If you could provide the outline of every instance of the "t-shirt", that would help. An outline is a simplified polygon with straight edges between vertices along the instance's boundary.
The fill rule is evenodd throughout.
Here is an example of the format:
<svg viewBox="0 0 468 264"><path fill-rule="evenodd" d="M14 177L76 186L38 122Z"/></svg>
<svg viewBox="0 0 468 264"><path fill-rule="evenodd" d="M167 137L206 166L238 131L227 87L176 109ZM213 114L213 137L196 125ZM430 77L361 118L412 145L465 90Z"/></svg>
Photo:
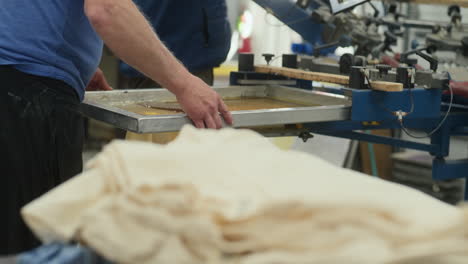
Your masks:
<svg viewBox="0 0 468 264"><path fill-rule="evenodd" d="M101 55L103 46L102 41L92 27L84 12L84 0L1 0L0 9L0 65L10 65L19 70L26 73L62 80L74 88L81 99L83 99L86 86L97 68Z"/></svg>

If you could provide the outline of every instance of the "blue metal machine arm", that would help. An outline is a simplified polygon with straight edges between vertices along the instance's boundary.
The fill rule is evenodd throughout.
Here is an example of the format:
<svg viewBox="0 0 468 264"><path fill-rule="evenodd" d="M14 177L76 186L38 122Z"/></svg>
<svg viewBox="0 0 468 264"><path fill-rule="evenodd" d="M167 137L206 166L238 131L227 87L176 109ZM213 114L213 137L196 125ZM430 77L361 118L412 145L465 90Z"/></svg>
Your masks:
<svg viewBox="0 0 468 264"><path fill-rule="evenodd" d="M314 21L311 16L313 11L317 6L311 3L308 8L304 9L297 5L296 1L282 0L255 0L253 1L263 8L269 13L273 15L293 30L303 37L303 39L313 45L322 43L321 39L322 25Z"/></svg>

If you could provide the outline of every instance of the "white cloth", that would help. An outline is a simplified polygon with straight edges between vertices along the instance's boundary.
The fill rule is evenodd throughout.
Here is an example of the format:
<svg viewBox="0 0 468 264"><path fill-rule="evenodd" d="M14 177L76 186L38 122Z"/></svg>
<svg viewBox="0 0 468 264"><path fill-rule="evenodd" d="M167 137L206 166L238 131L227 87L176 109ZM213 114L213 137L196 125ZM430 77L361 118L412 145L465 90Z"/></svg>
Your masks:
<svg viewBox="0 0 468 264"><path fill-rule="evenodd" d="M201 130L186 126L177 139L166 146L145 143L117 141L107 146L104 151L88 164L88 170L26 206L22 212L25 221L43 241L78 239L109 259L121 263L234 263L239 264L314 263L427 263L439 260L443 263L455 263L455 259L468 264L468 219L466 210L445 204L415 190L331 165L316 157L304 153L279 150L266 139L250 131L227 129L219 131Z"/></svg>

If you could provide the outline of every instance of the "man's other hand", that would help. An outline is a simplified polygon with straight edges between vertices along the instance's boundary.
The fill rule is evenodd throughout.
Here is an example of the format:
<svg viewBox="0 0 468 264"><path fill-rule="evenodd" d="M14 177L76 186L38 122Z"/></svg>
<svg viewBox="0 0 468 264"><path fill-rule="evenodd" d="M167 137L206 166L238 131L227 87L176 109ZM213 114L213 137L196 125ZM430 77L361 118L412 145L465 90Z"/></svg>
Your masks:
<svg viewBox="0 0 468 264"><path fill-rule="evenodd" d="M190 80L190 87L187 87L182 93L177 95L177 99L185 112L190 118L197 128L205 128L218 129L222 128L222 122L220 114L228 125L232 125L233 121L232 117L227 107L219 95L212 88L207 85L200 79L194 76Z"/></svg>
<svg viewBox="0 0 468 264"><path fill-rule="evenodd" d="M95 73L91 80L86 88L86 91L109 91L113 90L111 86L108 83L101 69L98 68Z"/></svg>

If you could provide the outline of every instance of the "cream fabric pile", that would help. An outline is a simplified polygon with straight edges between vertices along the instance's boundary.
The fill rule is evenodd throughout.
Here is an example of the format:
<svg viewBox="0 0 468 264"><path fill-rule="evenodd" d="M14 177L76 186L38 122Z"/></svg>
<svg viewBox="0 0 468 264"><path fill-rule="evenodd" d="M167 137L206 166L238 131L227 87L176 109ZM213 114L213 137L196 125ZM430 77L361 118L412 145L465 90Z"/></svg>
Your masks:
<svg viewBox="0 0 468 264"><path fill-rule="evenodd" d="M88 170L26 206L22 212L27 223L44 242L77 240L94 249L108 259L125 264L166 263L177 264L219 263L252 264L295 263L308 264L354 263L358 264L401 263L468 263L468 215L465 209L447 205L411 189L330 165L319 158L298 152L279 150L266 139L250 131L226 129L221 131L197 130L191 127L185 127L176 141L166 146L136 142L115 142L107 146L104 151L88 164Z"/></svg>

